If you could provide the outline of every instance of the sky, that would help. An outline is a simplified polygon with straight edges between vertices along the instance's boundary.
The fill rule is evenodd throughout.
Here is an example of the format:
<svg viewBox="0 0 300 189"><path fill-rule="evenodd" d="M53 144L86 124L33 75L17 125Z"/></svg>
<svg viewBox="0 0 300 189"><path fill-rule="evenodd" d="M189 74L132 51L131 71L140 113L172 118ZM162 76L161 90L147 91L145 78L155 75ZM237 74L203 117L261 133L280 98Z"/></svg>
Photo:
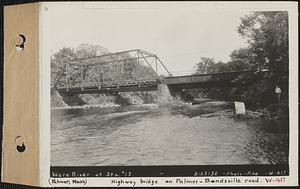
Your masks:
<svg viewBox="0 0 300 189"><path fill-rule="evenodd" d="M240 18L250 12L236 10L232 11L208 8L201 4L195 4L180 6L168 6L167 4L159 5L128 4L116 6L96 3L92 4L82 3L66 3L58 4L50 3L45 6L45 11L44 18L51 32L48 38L51 55L64 47L70 47L75 48L82 43L87 43L95 45L99 45L107 49L111 52L116 52L134 49L142 49L156 54L172 73L177 74L186 73L190 73L195 65L200 59L200 57L210 57L218 61L228 62L230 53L234 50L246 46L246 41L238 34L237 29L240 22Z"/></svg>

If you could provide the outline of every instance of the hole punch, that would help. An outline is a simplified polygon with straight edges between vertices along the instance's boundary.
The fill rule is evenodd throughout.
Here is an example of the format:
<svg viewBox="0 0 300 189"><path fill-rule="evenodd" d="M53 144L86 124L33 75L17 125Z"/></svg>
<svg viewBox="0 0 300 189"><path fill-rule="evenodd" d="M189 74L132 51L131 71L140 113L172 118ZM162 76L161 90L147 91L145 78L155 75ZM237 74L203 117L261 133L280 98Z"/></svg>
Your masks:
<svg viewBox="0 0 300 189"><path fill-rule="evenodd" d="M25 47L26 38L25 35L21 34L19 34L19 36L22 40L21 44L17 45L16 46L17 51L23 51Z"/></svg>
<svg viewBox="0 0 300 189"><path fill-rule="evenodd" d="M26 149L26 147L24 143L24 138L21 136L17 136L15 140L15 142L17 146L16 147L17 151L21 153L25 151Z"/></svg>

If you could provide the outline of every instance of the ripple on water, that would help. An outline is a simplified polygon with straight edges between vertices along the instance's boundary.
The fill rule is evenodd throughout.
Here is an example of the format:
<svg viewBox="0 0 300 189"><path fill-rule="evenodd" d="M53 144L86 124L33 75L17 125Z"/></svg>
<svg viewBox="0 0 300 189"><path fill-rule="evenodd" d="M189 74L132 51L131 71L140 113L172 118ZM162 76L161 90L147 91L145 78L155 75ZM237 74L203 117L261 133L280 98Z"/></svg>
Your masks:
<svg viewBox="0 0 300 189"><path fill-rule="evenodd" d="M163 107L149 109L145 110L140 107L123 108L118 108L113 110L94 109L70 111L70 110L53 110L51 116L51 165L62 166L93 166L122 165L186 165L251 164L258 164L287 163L288 159L288 129L286 124L280 125L265 120L243 121L237 121L231 118L221 118L215 117L203 118L196 116L186 115L186 108Z"/></svg>

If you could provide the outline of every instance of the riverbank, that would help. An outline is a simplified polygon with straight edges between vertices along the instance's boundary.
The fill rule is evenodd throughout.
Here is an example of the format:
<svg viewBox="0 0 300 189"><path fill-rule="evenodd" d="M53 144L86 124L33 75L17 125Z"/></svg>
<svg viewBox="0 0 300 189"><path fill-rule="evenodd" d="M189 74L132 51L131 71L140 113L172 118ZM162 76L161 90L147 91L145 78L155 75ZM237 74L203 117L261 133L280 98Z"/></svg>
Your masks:
<svg viewBox="0 0 300 189"><path fill-rule="evenodd" d="M232 109L224 109L226 110L221 110L211 113L203 114L199 115L199 117L204 118L213 117L217 117L221 118L226 117L230 117L238 119L258 119L262 118L271 119L277 119L280 117L272 116L271 116L269 112L262 112L256 111L246 110L246 114L244 115L236 115L234 110Z"/></svg>
<svg viewBox="0 0 300 189"><path fill-rule="evenodd" d="M276 105L266 108L260 108L253 110L246 109L246 114L242 115L236 115L235 112L234 102L230 102L214 100L206 98L196 99L192 102L187 103L179 100L175 100L168 102L162 103L162 102L143 104L145 103L138 104L126 105L128 110L133 109L155 109L161 107L169 106L180 107L186 109L186 116L191 117L199 116L203 118L214 117L220 117L218 118L227 117L233 117L237 119L256 119L260 118L273 119L288 119L288 107L281 105ZM112 108L124 106L124 105L117 104L113 102L104 102L106 103L94 104L89 104L78 106L70 106L66 105L61 107L56 107L50 108L54 110L59 109L91 109Z"/></svg>
<svg viewBox="0 0 300 189"><path fill-rule="evenodd" d="M102 103L100 104L89 105L75 106L68 106L58 107L54 107L50 108L53 110L60 109L86 109L101 108L109 108L122 106L117 104L111 103Z"/></svg>
<svg viewBox="0 0 300 189"><path fill-rule="evenodd" d="M98 108L71 110L58 110L51 111L51 166L88 166L157 165L161 164L170 165L174 164L185 165L201 164L205 165L218 164L285 164L288 160L288 121L284 120L255 119L243 120L232 118L234 109L230 108L221 109L226 106L227 102L216 101L218 102L207 102L198 106L191 105L161 104L150 104L123 106L112 108ZM198 108L203 111L199 113ZM207 116L212 113L212 117Z"/></svg>
<svg viewBox="0 0 300 189"><path fill-rule="evenodd" d="M187 115L193 115L193 116L197 115L197 116L205 118L210 117L233 117L239 119L257 119L261 118L270 119L288 119L288 108L286 105L282 104L278 105L274 105L264 108L259 108L252 110L248 110L246 106L246 111L244 115L236 115L235 111L234 102L230 102L214 100L205 98L202 99L197 99L192 102L193 105L188 108Z"/></svg>
<svg viewBox="0 0 300 189"><path fill-rule="evenodd" d="M67 109L95 109L108 108L121 107L125 107L118 104L112 103L100 103L102 104L91 105L73 106L55 107L51 108L52 110ZM142 108L142 109L146 108L150 109L154 109L160 107L158 106L160 105L151 103L149 104L140 104L125 106L129 109L138 109Z"/></svg>

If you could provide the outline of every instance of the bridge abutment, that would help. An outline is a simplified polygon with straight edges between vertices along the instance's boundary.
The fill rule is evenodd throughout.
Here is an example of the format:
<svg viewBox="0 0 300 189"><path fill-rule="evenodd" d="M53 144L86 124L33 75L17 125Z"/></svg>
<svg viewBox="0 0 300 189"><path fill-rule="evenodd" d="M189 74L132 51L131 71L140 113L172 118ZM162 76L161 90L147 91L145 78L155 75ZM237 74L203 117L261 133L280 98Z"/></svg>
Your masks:
<svg viewBox="0 0 300 189"><path fill-rule="evenodd" d="M157 102L161 103L165 103L172 102L174 100L172 94L171 96L171 92L167 84L158 84L157 97Z"/></svg>
<svg viewBox="0 0 300 189"><path fill-rule="evenodd" d="M159 84L158 87L158 92L157 101L161 103L175 102L178 101L188 101L188 102L193 100L193 96L188 93L185 91L184 90L169 86L166 84Z"/></svg>
<svg viewBox="0 0 300 189"><path fill-rule="evenodd" d="M143 91L127 92L123 92L107 94L69 94L64 93L60 94L59 92L55 91L52 95L51 99L51 103L56 107L67 106L79 106L88 104L100 104L105 102L109 102L116 103L122 105L146 104L149 103L173 103L185 101L186 102L190 102L194 98L183 90L175 87L169 86L166 84L158 84L157 90L151 91Z"/></svg>
<svg viewBox="0 0 300 189"><path fill-rule="evenodd" d="M116 103L119 104L124 105L128 105L143 104L144 102L143 98L140 95L136 94L132 93L134 92L121 92L123 93L119 93L117 94Z"/></svg>
<svg viewBox="0 0 300 189"><path fill-rule="evenodd" d="M53 90L52 92L51 90L51 106L54 107L66 107L69 106L65 103L63 98L57 91Z"/></svg>

